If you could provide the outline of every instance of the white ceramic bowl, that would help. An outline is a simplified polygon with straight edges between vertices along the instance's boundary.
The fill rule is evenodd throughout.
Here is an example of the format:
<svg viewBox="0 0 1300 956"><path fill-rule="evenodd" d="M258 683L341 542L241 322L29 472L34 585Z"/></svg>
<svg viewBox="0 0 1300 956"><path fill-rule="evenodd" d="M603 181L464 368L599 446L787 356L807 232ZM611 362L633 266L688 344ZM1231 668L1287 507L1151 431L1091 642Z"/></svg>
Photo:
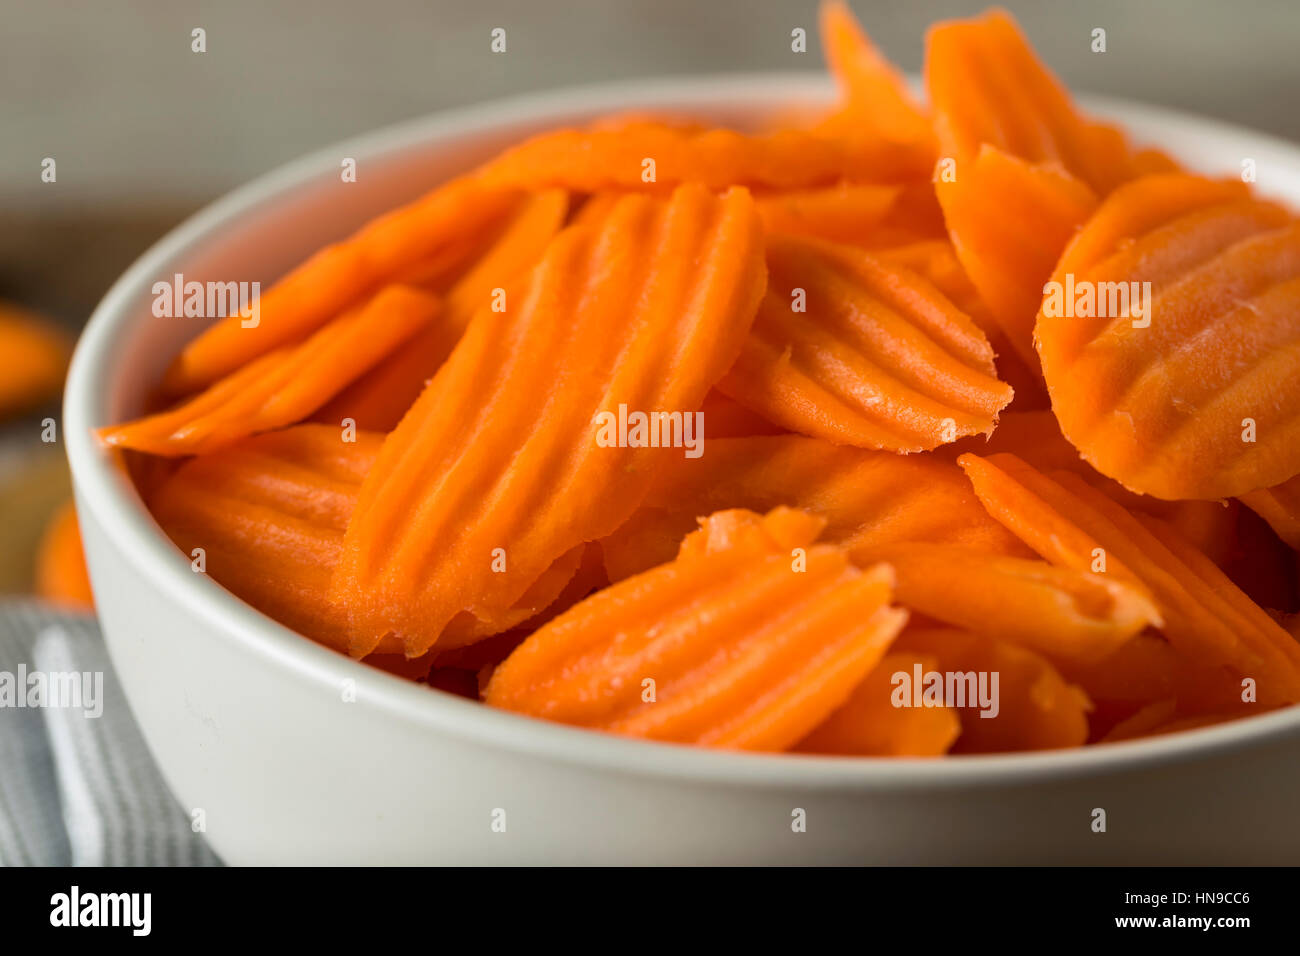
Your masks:
<svg viewBox="0 0 1300 956"><path fill-rule="evenodd" d="M129 269L99 305L77 349L66 393L64 426L90 573L107 642L132 708L167 781L187 809L203 809L211 845L229 863L1193 863L1300 863L1300 708L1164 738L1054 753L924 760L845 759L725 753L620 739L515 716L389 676L326 650L249 608L191 566L162 533L90 430L138 413L146 390L196 328L191 320L155 318L149 309L151 284L172 275L270 280L320 245L533 131L616 110L676 107L724 122L744 122L762 111L826 100L825 79L790 74L641 82L543 94L439 115L362 137L285 166L211 205L168 235ZM1262 189L1300 202L1300 149L1253 133L1144 107L1091 100L1086 103L1205 171L1234 172L1253 157ZM340 184L341 158L358 160L359 182ZM1094 807L1107 810L1107 832L1092 831ZM806 833L791 828L797 807L806 811Z"/></svg>

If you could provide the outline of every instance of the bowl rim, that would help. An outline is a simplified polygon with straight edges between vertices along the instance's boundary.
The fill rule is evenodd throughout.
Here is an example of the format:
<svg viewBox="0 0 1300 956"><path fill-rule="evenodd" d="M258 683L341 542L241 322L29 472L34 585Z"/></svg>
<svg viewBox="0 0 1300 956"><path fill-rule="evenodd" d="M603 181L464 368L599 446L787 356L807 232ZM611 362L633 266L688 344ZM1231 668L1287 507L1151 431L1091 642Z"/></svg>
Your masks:
<svg viewBox="0 0 1300 956"><path fill-rule="evenodd" d="M747 753L624 738L506 712L394 676L330 650L251 608L205 575L197 575L155 522L112 454L93 438L92 429L106 423L101 411L113 389L117 334L137 316L136 304L164 264L191 254L253 207L273 202L328 170L335 173L339 154L370 160L397 151L453 141L468 134L577 114L732 105L752 109L782 101L811 104L826 101L833 87L824 74L769 72L648 78L553 89L430 114L353 137L285 163L203 207L156 242L117 279L95 309L77 345L68 376L63 407L64 438L82 523L91 520L125 553L133 556L150 586L205 619L211 631L301 684L337 688L352 680L358 700L410 724L510 753L603 771L721 785L878 790L996 786L1107 773L1208 757L1250 745L1263 745L1300 737L1300 706L1166 736L1053 751L926 758ZM1135 127L1135 139L1154 142L1211 137L1227 142L1251 144L1251 154L1267 154L1300 165L1300 146L1219 121L1110 97L1078 96L1085 108Z"/></svg>

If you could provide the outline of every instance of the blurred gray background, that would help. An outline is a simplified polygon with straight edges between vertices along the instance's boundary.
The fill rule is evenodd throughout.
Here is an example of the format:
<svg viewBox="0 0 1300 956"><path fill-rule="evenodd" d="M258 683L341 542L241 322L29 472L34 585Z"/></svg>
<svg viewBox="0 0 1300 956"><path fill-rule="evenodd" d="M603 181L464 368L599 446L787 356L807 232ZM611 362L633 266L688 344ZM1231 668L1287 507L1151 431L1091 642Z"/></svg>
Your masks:
<svg viewBox="0 0 1300 956"><path fill-rule="evenodd" d="M154 239L207 200L299 154L372 128L437 109L555 86L649 75L819 68L813 0L154 0L0 0L0 201L6 228L0 231L0 296L45 309L73 326L80 323L114 276ZM1295 0L1007 0L1035 45L1073 89L1119 95L1196 111L1300 141L1300 3ZM933 20L977 12L986 4L959 0L854 0L853 7L874 39L905 70L920 68L925 26ZM802 56L790 51L790 30L797 25L809 30L810 51ZM507 54L489 52L489 31L496 26L507 30ZM40 182L40 161L49 155L57 160L58 184ZM1107 29L1108 52L1090 53L1092 28ZM207 53L191 53L191 29L206 29Z"/></svg>

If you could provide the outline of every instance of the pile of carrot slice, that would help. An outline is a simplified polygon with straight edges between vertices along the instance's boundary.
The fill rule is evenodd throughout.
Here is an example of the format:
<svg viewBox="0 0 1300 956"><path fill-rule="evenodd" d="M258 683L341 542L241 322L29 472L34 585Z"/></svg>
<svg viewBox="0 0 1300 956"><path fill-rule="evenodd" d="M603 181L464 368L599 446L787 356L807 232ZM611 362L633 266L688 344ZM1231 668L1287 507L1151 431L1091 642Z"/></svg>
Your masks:
<svg viewBox="0 0 1300 956"><path fill-rule="evenodd" d="M924 106L839 1L822 6L822 42L841 96L826 113L752 131L716 129L690 116L621 115L538 135L315 254L266 292L255 328L222 318L187 345L159 383L156 413L102 430L103 441L122 450L153 515L194 567L268 615L339 652L488 705L604 732L703 746L843 755L926 756L1065 748L1200 727L1300 703L1296 564L1300 511L1300 221L1244 183L1203 178L1078 108L1005 12L932 26L927 41ZM1059 311L1051 288L1150 289L1144 312Z"/></svg>

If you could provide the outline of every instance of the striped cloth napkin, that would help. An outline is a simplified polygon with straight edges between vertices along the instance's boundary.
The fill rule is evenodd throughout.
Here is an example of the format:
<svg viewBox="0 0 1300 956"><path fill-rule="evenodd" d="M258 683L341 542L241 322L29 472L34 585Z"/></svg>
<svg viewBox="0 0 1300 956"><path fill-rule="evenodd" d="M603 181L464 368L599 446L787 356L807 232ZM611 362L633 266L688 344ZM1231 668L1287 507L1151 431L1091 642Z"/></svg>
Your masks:
<svg viewBox="0 0 1300 956"><path fill-rule="evenodd" d="M33 601L0 601L0 865L39 865L52 866L219 865L220 861L190 825L190 821L164 783L130 713L94 617L74 615Z"/></svg>

